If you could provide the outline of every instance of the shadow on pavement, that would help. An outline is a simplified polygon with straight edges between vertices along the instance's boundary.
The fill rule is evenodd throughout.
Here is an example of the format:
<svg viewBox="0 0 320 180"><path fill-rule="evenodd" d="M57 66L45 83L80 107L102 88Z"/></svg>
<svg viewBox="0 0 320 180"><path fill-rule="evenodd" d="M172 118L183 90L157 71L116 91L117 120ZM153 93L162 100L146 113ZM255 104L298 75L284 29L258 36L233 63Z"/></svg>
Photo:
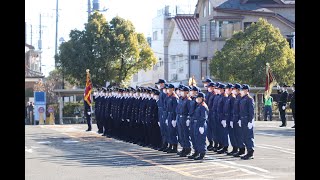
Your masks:
<svg viewBox="0 0 320 180"><path fill-rule="evenodd" d="M83 136L78 138L74 138L63 136L60 134L56 134L60 137L54 137L49 133L39 133L31 135L25 135L37 142L46 142L50 141L50 143L45 143L41 144L52 148L40 148L36 150L40 156L33 158L42 160L44 162L52 162L60 164L64 166L79 166L79 162L83 166L109 166L118 167L141 166L154 166L158 164L165 165L174 165L198 163L202 161L197 161L191 160L185 157L180 157L174 153L170 154L163 152L154 150L150 148L143 147L133 144L109 138L101 137L87 137ZM237 161L241 159L223 155L219 155L213 152L208 152L206 156L211 156L202 162L210 161L214 161L215 159L229 161Z"/></svg>

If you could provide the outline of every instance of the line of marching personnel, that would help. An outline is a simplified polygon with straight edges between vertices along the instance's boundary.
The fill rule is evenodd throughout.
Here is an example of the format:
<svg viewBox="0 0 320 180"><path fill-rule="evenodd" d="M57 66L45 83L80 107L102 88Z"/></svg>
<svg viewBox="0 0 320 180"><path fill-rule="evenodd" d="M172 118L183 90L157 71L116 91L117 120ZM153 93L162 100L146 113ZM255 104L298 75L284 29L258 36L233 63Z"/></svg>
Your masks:
<svg viewBox="0 0 320 180"><path fill-rule="evenodd" d="M200 160L204 158L207 151L212 151L220 154L224 154L243 159L252 159L254 151L254 136L253 132L254 120L254 103L253 98L249 95L250 87L246 84L240 85L239 83L231 84L215 83L210 79L206 79L203 83L207 90L206 94L200 91L200 87L180 85L176 87L172 84L167 84L163 78L154 84L158 84L158 89L149 87L129 88L124 89L118 88L109 89L105 88L98 94L94 93L95 109L95 114L99 131L98 132L106 136L149 147L168 153L176 153L181 157L188 157L189 159ZM178 143L182 147L182 151L178 151ZM228 151L229 146L232 146L232 150ZM206 140L208 139L209 145L207 146Z"/></svg>

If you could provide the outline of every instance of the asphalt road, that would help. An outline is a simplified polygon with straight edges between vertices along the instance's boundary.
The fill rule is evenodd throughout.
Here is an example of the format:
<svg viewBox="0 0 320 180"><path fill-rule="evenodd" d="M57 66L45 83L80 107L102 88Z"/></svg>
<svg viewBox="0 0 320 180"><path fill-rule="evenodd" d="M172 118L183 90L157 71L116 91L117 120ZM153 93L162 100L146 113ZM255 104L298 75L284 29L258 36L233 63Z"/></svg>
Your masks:
<svg viewBox="0 0 320 180"><path fill-rule="evenodd" d="M125 180L130 179L172 179L177 180L181 179L186 180L197 179L234 180L238 179L253 180L265 179L288 180L295 179L295 129L292 129L293 122L289 121L287 127L283 128L278 127L281 123L277 121L268 122L260 121L255 123L255 159L251 160L243 160L236 158L211 152L207 153L205 159L201 162L179 157L175 154L169 154L144 147L104 137L96 133L97 128L94 123L92 132L85 132L87 126L83 124L69 125L39 125L35 126L29 125L25 125L25 180L86 180L90 179L97 180L122 179Z"/></svg>

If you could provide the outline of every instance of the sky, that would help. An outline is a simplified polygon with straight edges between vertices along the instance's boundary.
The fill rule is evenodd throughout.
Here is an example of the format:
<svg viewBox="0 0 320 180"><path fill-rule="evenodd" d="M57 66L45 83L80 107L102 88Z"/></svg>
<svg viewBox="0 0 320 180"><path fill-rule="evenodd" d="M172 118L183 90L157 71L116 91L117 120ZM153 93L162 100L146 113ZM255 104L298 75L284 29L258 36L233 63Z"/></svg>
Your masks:
<svg viewBox="0 0 320 180"><path fill-rule="evenodd" d="M41 65L42 63L42 72L46 77L54 68L55 41L56 25L56 4L57 0L25 0L25 21L27 26L26 30L27 34L26 42L32 45L38 50L38 41L40 38L40 13L41 15L41 24L42 56ZM170 7L180 6L183 13L193 13L197 0L100 0L100 8L106 7L108 10L103 13L108 22L117 15L132 22L136 29L136 32L144 33L145 37L150 37L152 33L152 20L157 14L157 10L164 8L165 5L170 5ZM58 3L59 8L58 25L58 46L59 44L59 39L62 38L66 41L68 41L70 31L74 29L83 30L88 17L88 0L59 0Z"/></svg>

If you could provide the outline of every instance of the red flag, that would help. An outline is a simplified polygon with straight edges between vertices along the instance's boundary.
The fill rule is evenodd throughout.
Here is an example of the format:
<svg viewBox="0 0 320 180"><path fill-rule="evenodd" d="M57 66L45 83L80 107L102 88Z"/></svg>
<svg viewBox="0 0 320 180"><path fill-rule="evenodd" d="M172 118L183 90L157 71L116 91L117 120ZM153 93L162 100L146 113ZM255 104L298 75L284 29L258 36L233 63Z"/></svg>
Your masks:
<svg viewBox="0 0 320 180"><path fill-rule="evenodd" d="M87 72L86 80L86 84L84 96L84 100L86 101L89 106L93 106L91 104L91 97L92 85L90 77L89 71L87 68L86 72Z"/></svg>
<svg viewBox="0 0 320 180"><path fill-rule="evenodd" d="M276 81L274 77L270 68L269 64L267 62L266 71L266 77L265 92L265 97L267 100L270 95L271 95L273 86L276 85L277 82Z"/></svg>

